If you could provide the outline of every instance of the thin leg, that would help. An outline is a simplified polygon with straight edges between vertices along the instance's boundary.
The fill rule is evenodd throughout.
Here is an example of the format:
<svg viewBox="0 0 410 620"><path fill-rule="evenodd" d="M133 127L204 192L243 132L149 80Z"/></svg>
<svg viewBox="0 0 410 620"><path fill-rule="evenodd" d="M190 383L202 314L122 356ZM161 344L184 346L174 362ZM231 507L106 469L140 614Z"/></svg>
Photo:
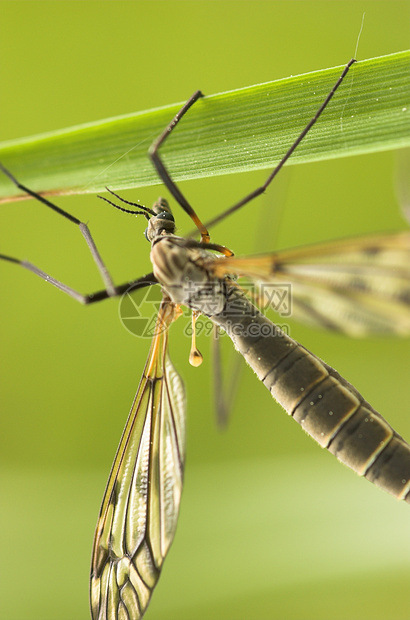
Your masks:
<svg viewBox="0 0 410 620"><path fill-rule="evenodd" d="M21 260L5 255L0 254L0 260L4 260L18 265L30 271L44 280L70 296L79 303L86 305L98 302L108 298L121 296L130 288L137 289L146 287L158 283L152 272L135 280L127 282L114 288L114 295L105 289L86 295L82 294L49 275L28 261Z"/></svg>
<svg viewBox="0 0 410 620"><path fill-rule="evenodd" d="M207 228L203 224L194 210L188 202L170 176L162 160L159 155L159 148L163 143L184 115L190 108L203 94L199 90L194 93L169 124L158 138L154 141L149 150L149 154L161 180L187 214L191 217L201 234L201 238L202 242L208 242L210 238Z"/></svg>
<svg viewBox="0 0 410 620"><path fill-rule="evenodd" d="M95 244L89 229L87 225L76 218L56 205L53 204L44 197L23 185L0 163L0 169L17 187L65 218L79 227L82 234L89 248L93 258L101 275L103 281L107 292L107 296L116 296L116 290L112 279L105 265Z"/></svg>
<svg viewBox="0 0 410 620"><path fill-rule="evenodd" d="M206 223L206 229L212 226L240 208L264 192L303 139L319 118L345 77L351 67L356 61L355 59L351 59L345 67L341 75L337 81L321 106L314 116L306 126L279 163L268 177L264 184L253 191L238 202L213 219Z"/></svg>
<svg viewBox="0 0 410 620"><path fill-rule="evenodd" d="M221 430L225 429L228 423L231 410L233 409L234 400L238 390L241 371L242 360L241 356L235 355L235 359L233 363L233 369L230 369L230 380L226 385L226 376L224 382L224 377L220 337L218 333L218 328L214 324L212 338L212 347L211 351L212 355L213 389L214 403L217 425Z"/></svg>
<svg viewBox="0 0 410 620"><path fill-rule="evenodd" d="M199 248L219 252L228 257L234 256L234 253L230 249L223 245L205 242L199 242L188 238L178 241L178 245L181 247L190 248Z"/></svg>

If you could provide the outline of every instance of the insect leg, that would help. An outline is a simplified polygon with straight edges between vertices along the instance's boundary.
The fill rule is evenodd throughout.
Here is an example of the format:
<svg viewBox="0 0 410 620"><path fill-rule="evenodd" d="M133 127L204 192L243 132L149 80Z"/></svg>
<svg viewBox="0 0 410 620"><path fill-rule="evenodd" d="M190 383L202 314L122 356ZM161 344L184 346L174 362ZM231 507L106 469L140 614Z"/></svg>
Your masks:
<svg viewBox="0 0 410 620"><path fill-rule="evenodd" d="M347 74L350 68L357 60L351 59L345 67L341 75L324 101L316 113L306 126L281 160L268 177L263 185L254 190L238 202L213 219L206 223L207 228L226 218L226 217L240 208L264 192L306 135L319 118L322 113L330 101Z"/></svg>
<svg viewBox="0 0 410 620"><path fill-rule="evenodd" d="M0 163L0 169L17 187L65 218L79 227L82 234L89 248L93 258L101 275L103 281L107 292L107 296L117 296L115 287L107 268L104 263L97 248L87 225L56 205L52 203L44 197L20 183L9 170ZM13 262L17 262L30 269L45 279L51 281L51 279L42 272L36 268L32 269L28 265L23 264L24 262L8 258ZM57 284L55 280L54 284L63 290L65 290ZM67 289L66 292L70 294Z"/></svg>
<svg viewBox="0 0 410 620"><path fill-rule="evenodd" d="M225 430L228 424L230 414L232 409L235 396L237 394L241 372L241 365L242 361L240 355L236 355L229 371L230 376L228 382L224 374L220 337L218 328L214 323L212 337L211 359L213 379L213 385L214 407L216 414L216 419L217 425L220 430Z"/></svg>
<svg viewBox="0 0 410 620"><path fill-rule="evenodd" d="M198 89L190 98L179 111L157 139L152 144L149 150L149 154L152 162L164 184L187 214L191 217L201 234L202 242L207 242L210 238L207 230L192 207L172 179L167 170L159 154L159 148L184 115L190 108L203 94Z"/></svg>
<svg viewBox="0 0 410 620"><path fill-rule="evenodd" d="M122 296L129 288L136 289L145 287L158 283L152 272L133 281L130 281L115 287L113 294L105 289L97 291L88 295L84 295L49 275L33 264L27 261L18 259L7 255L0 254L0 260L4 260L18 265L30 271L44 280L48 282L80 303L87 305L101 301L108 298Z"/></svg>

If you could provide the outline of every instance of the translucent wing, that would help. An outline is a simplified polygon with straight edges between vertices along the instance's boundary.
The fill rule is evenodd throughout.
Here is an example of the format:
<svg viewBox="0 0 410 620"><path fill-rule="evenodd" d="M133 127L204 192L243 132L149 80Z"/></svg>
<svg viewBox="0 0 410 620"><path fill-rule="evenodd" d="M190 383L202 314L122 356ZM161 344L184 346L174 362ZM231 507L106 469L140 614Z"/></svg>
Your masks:
<svg viewBox="0 0 410 620"><path fill-rule="evenodd" d="M215 260L212 268L216 275L234 274L250 278L258 285L258 295L262 301L281 312L280 301L285 293L274 295L276 285L279 292L284 285L288 286L289 297L285 314L312 325L342 332L356 337L373 334L406 335L410 333L410 232L397 233L349 239L270 254L242 258L238 257L222 257Z"/></svg>
<svg viewBox="0 0 410 620"><path fill-rule="evenodd" d="M93 620L137 620L142 617L158 580L164 559L172 542L175 533L182 488L185 451L185 398L183 384L167 356L168 325L175 319L175 306L163 302L161 306L156 331L141 381L125 427L108 482L95 534L91 571L90 600Z"/></svg>

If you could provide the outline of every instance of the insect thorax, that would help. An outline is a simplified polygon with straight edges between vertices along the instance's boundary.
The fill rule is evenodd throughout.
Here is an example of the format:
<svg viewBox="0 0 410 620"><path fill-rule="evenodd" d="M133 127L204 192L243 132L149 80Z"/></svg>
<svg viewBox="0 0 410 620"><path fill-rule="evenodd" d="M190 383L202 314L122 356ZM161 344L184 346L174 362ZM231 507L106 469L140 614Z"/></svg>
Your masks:
<svg viewBox="0 0 410 620"><path fill-rule="evenodd" d="M217 315L223 311L226 301L226 288L224 281L212 275L206 265L213 261L213 254L200 248L186 247L184 238L167 235L156 240L151 249L151 259L155 276L174 303L184 305L209 316Z"/></svg>

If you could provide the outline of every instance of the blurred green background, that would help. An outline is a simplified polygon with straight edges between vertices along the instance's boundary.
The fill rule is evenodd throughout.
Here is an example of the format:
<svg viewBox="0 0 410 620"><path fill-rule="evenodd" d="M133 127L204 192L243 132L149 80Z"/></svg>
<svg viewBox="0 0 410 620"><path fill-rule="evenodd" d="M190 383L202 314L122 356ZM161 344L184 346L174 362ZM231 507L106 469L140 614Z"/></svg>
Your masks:
<svg viewBox="0 0 410 620"><path fill-rule="evenodd" d="M207 338L199 341L206 360L199 370L188 366L189 342L176 324L170 353L187 386L189 412L186 481L177 536L147 615L150 620L235 619L405 619L409 613L409 537L406 507L348 471L309 438L282 412L250 370L245 368L227 432L216 431L213 414L210 355ZM0 2L0 52L1 140L10 139L184 100L198 87L209 94L345 63L354 53L364 11L365 19L357 55L359 60L409 48L410 3L390 0L375 2L263 2L257 1L201 2ZM84 308L24 271L3 263L1 273L0 335L1 339L1 474L0 583L1 617L10 620L82 620L88 618L88 573L93 533L106 479L147 355L149 341L134 338L120 325L117 300ZM353 235L405 228L398 204L408 185L406 162L391 152L286 168L265 197L213 230L213 240L244 254ZM354 341L291 324L291 335L342 372L405 437L410 438L408 365L410 360L408 342L381 340ZM102 287L79 232L35 202L24 202L1 206L1 252L27 259L84 293ZM91 196L60 198L57 203L88 223L117 283L149 271L148 246L143 237L144 222L124 217ZM265 171L184 183L182 189L200 213L216 214L265 179ZM153 187L126 196L149 206L164 189ZM181 216L181 231L192 228ZM234 359L227 349L227 366Z"/></svg>

